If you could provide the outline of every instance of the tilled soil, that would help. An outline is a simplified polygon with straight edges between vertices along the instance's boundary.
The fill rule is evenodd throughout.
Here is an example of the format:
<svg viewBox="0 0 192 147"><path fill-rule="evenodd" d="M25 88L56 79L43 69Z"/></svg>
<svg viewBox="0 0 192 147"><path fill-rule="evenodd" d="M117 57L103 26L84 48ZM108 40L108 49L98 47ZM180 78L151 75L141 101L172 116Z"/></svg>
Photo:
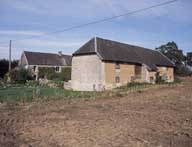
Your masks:
<svg viewBox="0 0 192 147"><path fill-rule="evenodd" d="M192 78L186 78L184 83L176 87L153 88L148 90L131 93L124 97L85 99L62 100L24 104L0 104L0 147L15 147L19 146L24 147L192 147Z"/></svg>

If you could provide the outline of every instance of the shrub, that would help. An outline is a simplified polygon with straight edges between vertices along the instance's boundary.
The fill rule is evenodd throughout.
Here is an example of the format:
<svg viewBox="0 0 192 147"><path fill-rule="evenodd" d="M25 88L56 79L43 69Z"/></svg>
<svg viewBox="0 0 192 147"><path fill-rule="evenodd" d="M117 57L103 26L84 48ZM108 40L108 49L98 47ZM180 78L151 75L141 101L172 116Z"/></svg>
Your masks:
<svg viewBox="0 0 192 147"><path fill-rule="evenodd" d="M21 68L23 69L13 70L8 74L6 78L8 79L9 76L11 80L11 82L22 83L26 83L27 80L32 80L33 79L29 71L25 69Z"/></svg>
<svg viewBox="0 0 192 147"><path fill-rule="evenodd" d="M134 82L130 82L132 83L128 83L127 86L128 87L134 87L142 85L146 85L148 83L144 83Z"/></svg>
<svg viewBox="0 0 192 147"><path fill-rule="evenodd" d="M156 74L156 82L157 84L164 83L167 81L161 76L160 77L160 73L158 71Z"/></svg>
<svg viewBox="0 0 192 147"><path fill-rule="evenodd" d="M71 68L69 67L62 68L62 69L60 73L55 72L55 68L51 67L43 67L39 68L39 77L42 78L47 78L49 80L56 80L63 81L67 81L71 79Z"/></svg>
<svg viewBox="0 0 192 147"><path fill-rule="evenodd" d="M71 68L69 67L65 67L67 68L62 68L61 74L61 78L63 81L67 81L71 80Z"/></svg>
<svg viewBox="0 0 192 147"><path fill-rule="evenodd" d="M179 65L181 66L177 66L177 68L175 70L175 74L179 76L190 76L192 73L188 67L183 65Z"/></svg>
<svg viewBox="0 0 192 147"><path fill-rule="evenodd" d="M55 69L52 67L39 67L39 71L38 75L39 73L39 78L47 78L48 80L52 80L54 77L55 73Z"/></svg>
<svg viewBox="0 0 192 147"><path fill-rule="evenodd" d="M27 86L36 87L39 85L39 81L32 80L28 80L26 84Z"/></svg>
<svg viewBox="0 0 192 147"><path fill-rule="evenodd" d="M2 80L0 80L0 87L4 87L4 84Z"/></svg>
<svg viewBox="0 0 192 147"><path fill-rule="evenodd" d="M57 88L63 88L64 86L64 82L62 81L55 81L55 84Z"/></svg>

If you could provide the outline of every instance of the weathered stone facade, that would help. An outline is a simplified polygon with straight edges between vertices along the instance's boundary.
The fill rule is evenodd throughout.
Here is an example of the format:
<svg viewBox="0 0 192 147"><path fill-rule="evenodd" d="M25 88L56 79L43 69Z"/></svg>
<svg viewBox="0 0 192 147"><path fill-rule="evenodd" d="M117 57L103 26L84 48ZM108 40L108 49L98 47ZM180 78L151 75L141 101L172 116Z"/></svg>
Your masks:
<svg viewBox="0 0 192 147"><path fill-rule="evenodd" d="M103 72L102 64L103 64L102 62L97 55L85 55L83 56L77 56L73 57L72 62L72 76L71 74L72 82L72 87L74 90L87 91L92 91L96 90L99 91L103 89L102 84L103 86L104 81L102 72Z"/></svg>
<svg viewBox="0 0 192 147"><path fill-rule="evenodd" d="M174 68L168 67L158 67L158 71L160 74L160 76L165 77L165 78L167 81L168 82L173 82L174 80Z"/></svg>
<svg viewBox="0 0 192 147"><path fill-rule="evenodd" d="M128 84L126 83L131 82L131 78L134 77L135 73L135 65L131 64L119 64L119 69L114 68L116 67L116 63L112 62L103 62L104 64L104 74L105 78L104 76L105 81L104 85L105 89L109 89L117 87L123 85ZM116 80L116 77L119 77L119 81L117 84Z"/></svg>
<svg viewBox="0 0 192 147"><path fill-rule="evenodd" d="M140 74L136 75L136 67L137 69L139 65L122 63L118 64L119 68L117 70L115 62L105 62L101 60L100 59L95 53L94 55L90 55L74 56L72 60L72 82L71 80L72 88L73 90L84 91L99 91L107 89L111 89L120 86L125 85L130 82L131 82L136 79L137 82L155 83L156 77L156 73L159 72L161 76L166 76L167 78L167 82L173 82L174 78L174 69L170 67L158 67L158 71L150 71L148 70L146 65L142 65L141 67ZM119 81L116 81L117 76Z"/></svg>

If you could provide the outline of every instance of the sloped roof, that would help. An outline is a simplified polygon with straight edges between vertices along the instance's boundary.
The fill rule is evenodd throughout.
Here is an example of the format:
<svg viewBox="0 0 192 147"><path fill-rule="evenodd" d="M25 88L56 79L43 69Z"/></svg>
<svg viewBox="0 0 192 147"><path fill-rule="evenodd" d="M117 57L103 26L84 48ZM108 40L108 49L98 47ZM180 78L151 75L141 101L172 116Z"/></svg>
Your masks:
<svg viewBox="0 0 192 147"><path fill-rule="evenodd" d="M71 61L72 57L69 55L62 55L64 54L60 55L58 54L46 53L34 52L24 51L24 53L27 59L29 65L40 65L57 66L71 66Z"/></svg>
<svg viewBox="0 0 192 147"><path fill-rule="evenodd" d="M131 63L140 64L144 64L148 66L149 68L149 70L155 70L157 69L156 66L161 66L174 67L174 64L166 57L159 52L154 50L148 49L141 47L127 44L109 40L104 39L100 38L96 37L98 38L94 38L89 41L79 49L75 52L74 51L73 56L76 56L88 54L94 54L92 53L98 54L101 59L102 60L107 61L120 62Z"/></svg>

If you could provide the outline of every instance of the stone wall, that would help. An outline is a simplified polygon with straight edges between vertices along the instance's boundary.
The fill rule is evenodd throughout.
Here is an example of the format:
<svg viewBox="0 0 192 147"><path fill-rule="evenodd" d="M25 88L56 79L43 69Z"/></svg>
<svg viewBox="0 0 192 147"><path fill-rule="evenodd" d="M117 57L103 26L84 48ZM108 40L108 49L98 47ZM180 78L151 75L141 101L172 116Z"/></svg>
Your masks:
<svg viewBox="0 0 192 147"><path fill-rule="evenodd" d="M158 67L158 71L160 72L160 76L165 76L167 78L167 82L173 82L174 80L174 68L170 67Z"/></svg>
<svg viewBox="0 0 192 147"><path fill-rule="evenodd" d="M72 59L72 71L71 80L72 88L73 90L84 91L92 91L96 90L99 91L103 89L103 82L104 80L102 74L102 62L97 55L85 55L83 56L74 56Z"/></svg>
<svg viewBox="0 0 192 147"><path fill-rule="evenodd" d="M99 57L95 54L95 55L74 56L72 60L72 82L71 80L72 89L80 91L100 91L106 89L111 89L120 86L125 85L130 82L138 75L141 75L139 80L138 78L136 82L140 82L155 83L156 77L156 72L148 70L146 65L142 65L141 69L139 70L142 74L135 74L136 69L135 68L139 65L129 64L119 64L119 69L116 68L116 63L114 62L107 62L101 61ZM160 75L166 75L168 78L168 82L172 82L174 79L174 73L173 75L174 69L172 68L162 67L158 67L158 71L160 72ZM119 77L119 82L116 81L116 77Z"/></svg>
<svg viewBox="0 0 192 147"><path fill-rule="evenodd" d="M170 67L159 67L158 65L157 70L157 72L161 73L160 74L160 76L162 76L166 77L168 83L169 82L173 82L174 80L174 68ZM142 81L144 82L151 83L155 83L156 77L156 72L152 71L148 71L146 66L144 65L143 64L142 71L142 78L143 76Z"/></svg>
<svg viewBox="0 0 192 147"><path fill-rule="evenodd" d="M115 68L116 63L112 62L106 62L104 63L105 79L105 87L106 89L110 89L116 87L124 85L131 81L131 78L135 76L135 65L129 64L119 64L120 68L118 69ZM118 83L117 84L115 79L117 75L120 79L120 82Z"/></svg>

